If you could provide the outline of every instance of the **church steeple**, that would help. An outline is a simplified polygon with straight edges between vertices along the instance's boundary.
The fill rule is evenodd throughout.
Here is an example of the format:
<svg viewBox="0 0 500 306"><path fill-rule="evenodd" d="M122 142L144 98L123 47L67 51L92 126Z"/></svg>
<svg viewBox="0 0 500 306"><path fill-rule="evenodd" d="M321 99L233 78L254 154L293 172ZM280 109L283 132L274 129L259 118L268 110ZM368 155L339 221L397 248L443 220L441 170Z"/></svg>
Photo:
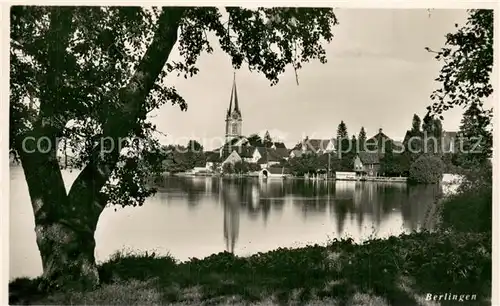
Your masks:
<svg viewBox="0 0 500 306"><path fill-rule="evenodd" d="M242 134L242 118L241 111L239 107L238 95L237 94L236 82L235 73L234 73L232 90L231 91L230 102L226 117L226 131L225 135L227 140L237 137L240 137Z"/></svg>
<svg viewBox="0 0 500 306"><path fill-rule="evenodd" d="M241 112L239 108L237 91L236 80L235 78L236 74L234 71L233 80L233 84L231 92L230 102L227 114L229 116L232 114L233 110L233 100L234 102L234 112L238 113L241 117Z"/></svg>

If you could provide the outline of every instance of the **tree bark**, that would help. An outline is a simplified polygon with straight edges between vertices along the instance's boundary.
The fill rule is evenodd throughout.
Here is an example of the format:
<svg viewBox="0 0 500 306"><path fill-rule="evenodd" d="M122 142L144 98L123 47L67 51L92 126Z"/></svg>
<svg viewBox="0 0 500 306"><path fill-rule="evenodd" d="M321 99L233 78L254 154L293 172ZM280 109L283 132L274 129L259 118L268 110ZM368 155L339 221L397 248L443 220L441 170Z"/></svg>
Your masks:
<svg viewBox="0 0 500 306"><path fill-rule="evenodd" d="M57 150L54 146L56 138L47 136L49 133L31 133L24 136L26 140L30 136L33 141L26 141L24 147L18 149L28 188L34 213L36 240L41 256L43 269L41 289L47 289L47 287L59 287L70 282L87 287L98 283L98 275L94 257L94 251L95 243L93 235L98 222L98 214L89 212L86 207L75 201L69 202L56 154ZM46 145L51 144L51 148L40 146L43 142L38 140L45 138Z"/></svg>
<svg viewBox="0 0 500 306"><path fill-rule="evenodd" d="M119 157L118 144L119 138L128 136L138 118L144 114L144 102L156 79L163 68L176 41L180 21L185 8L163 8L158 23L159 27L153 39L130 82L120 93L122 106L120 114L109 119L103 126L103 137L115 141L113 149L108 151L99 146L95 148L91 158L79 175L67 194L57 157L56 138L64 127L57 119L59 114L52 106L57 104L48 94L41 101L41 113L33 129L16 142L21 145L16 148L19 153L28 187L35 218L35 231L43 267L42 284L43 290L49 287L76 286L85 288L94 287L100 282L94 255L95 247L94 235L100 215L106 205L106 198L100 192L116 166ZM47 138L52 145L50 149L37 147L41 138ZM57 72L52 72L50 79L57 79ZM32 137L33 141L23 142L28 137ZM49 93L54 88L47 88Z"/></svg>

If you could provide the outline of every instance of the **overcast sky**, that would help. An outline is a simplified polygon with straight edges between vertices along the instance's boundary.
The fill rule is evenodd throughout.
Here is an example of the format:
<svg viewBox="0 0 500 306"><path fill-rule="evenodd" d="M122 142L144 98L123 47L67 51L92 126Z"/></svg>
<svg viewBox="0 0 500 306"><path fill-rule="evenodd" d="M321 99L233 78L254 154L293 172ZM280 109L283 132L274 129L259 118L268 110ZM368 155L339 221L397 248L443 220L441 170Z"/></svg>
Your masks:
<svg viewBox="0 0 500 306"><path fill-rule="evenodd" d="M342 119L346 123L349 135L358 134L362 125L370 138L381 128L391 138L401 140L410 127L413 114L418 113L422 118L431 102L429 96L438 85L434 82L442 64L423 48L438 49L444 45L446 33L454 31L454 23L465 24L466 10L433 10L429 13L426 9L337 9L336 13L340 24L334 27L334 39L326 48L328 63L310 62L299 71L299 85L296 84L293 69L288 69L277 86L270 87L270 83L263 75L250 71L244 66L236 72L239 101L243 119L243 131L244 135L270 130L272 136L283 138L288 147L297 142L306 134L311 138L326 138L335 136L337 127ZM167 135L177 143L185 143L190 138L210 138L223 136L225 125L224 121L229 102L233 76L233 70L228 56L217 47L212 55L204 54L198 60L199 74L187 80L182 77L168 79L169 85L174 85L188 103L188 112L181 112L178 107L167 104L154 114L153 121L159 130ZM445 130L457 130L463 110L457 109L446 112L443 126ZM170 59L174 60L179 57L177 51ZM162 142L171 142L163 137Z"/></svg>

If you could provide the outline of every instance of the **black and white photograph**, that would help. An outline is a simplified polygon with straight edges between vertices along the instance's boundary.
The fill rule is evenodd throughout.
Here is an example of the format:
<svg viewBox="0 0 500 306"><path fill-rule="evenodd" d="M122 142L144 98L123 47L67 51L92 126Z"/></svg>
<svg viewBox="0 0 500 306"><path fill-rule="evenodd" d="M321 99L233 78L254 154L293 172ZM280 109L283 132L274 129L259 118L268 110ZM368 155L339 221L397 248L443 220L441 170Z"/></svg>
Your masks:
<svg viewBox="0 0 500 306"><path fill-rule="evenodd" d="M498 2L453 1L406 5L384 1L352 1L291 4L258 2L154 3L64 3L2 3L3 74L2 111L4 117L2 181L2 247L5 302L11 305L306 305L379 306L500 305L496 261L499 256L494 216L498 217L497 150L498 60Z"/></svg>

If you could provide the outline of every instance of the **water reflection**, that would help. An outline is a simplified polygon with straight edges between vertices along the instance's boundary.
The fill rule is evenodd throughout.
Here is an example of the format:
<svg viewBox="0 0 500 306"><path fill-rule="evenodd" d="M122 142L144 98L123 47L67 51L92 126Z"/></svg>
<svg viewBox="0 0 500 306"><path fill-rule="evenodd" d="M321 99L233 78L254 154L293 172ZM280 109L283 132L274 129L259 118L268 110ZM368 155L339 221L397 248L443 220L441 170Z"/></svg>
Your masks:
<svg viewBox="0 0 500 306"><path fill-rule="evenodd" d="M255 179L226 179L198 177L168 177L162 182L156 195L149 198L142 207L119 209L115 212L114 207L106 208L100 218L96 234L96 261L105 262L115 252L123 250L144 251L153 250L158 254L170 254L181 261L194 257L200 258L225 250L243 256L275 249L279 247L296 247L314 243L324 243L330 238L349 236L358 242L374 237L381 238L429 226L425 221L427 208L440 194L440 189L430 186L407 186L401 183L335 182L294 180L261 182ZM33 215L26 183L21 169L13 169L11 173L10 212L10 277L35 277L40 275L42 268L35 236ZM70 184L77 173L64 172L65 183Z"/></svg>
<svg viewBox="0 0 500 306"><path fill-rule="evenodd" d="M219 194L219 199L222 204L223 208L223 218L224 226L223 224L224 237L226 245L226 251L233 253L235 244L239 234L240 206L240 195L239 191L234 183L230 182L223 183L221 179L220 191Z"/></svg>
<svg viewBox="0 0 500 306"><path fill-rule="evenodd" d="M337 237L348 236L360 241L369 237L382 237L392 234L396 235L404 231L418 230L424 225L425 213L429 206L440 193L439 188L430 186L409 186L399 183L348 182L344 181L335 182L294 180L283 181L279 180L264 182L255 179L243 178L239 179L203 178L169 178L163 184L158 195L162 201L170 205L184 199L190 209L195 210L208 198L214 199L223 209L223 233L227 252L234 252L240 230L240 218L244 217L251 222L253 227L259 227L259 223L264 228L274 225L269 223L270 219L276 220L283 213L285 205L290 205L306 225L320 221L323 225L332 226L329 231ZM326 222L325 217L331 220ZM385 232L380 232L383 227Z"/></svg>

